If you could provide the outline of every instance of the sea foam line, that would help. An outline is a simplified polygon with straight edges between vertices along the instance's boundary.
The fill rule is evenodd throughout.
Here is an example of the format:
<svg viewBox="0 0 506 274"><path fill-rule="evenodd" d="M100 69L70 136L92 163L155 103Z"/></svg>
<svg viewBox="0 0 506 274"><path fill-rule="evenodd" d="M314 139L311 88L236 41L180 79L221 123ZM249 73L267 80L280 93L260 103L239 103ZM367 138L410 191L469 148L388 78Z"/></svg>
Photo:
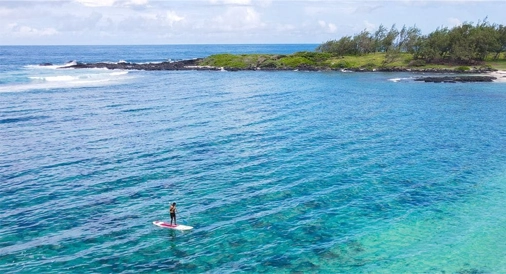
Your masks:
<svg viewBox="0 0 506 274"><path fill-rule="evenodd" d="M25 83L21 83L5 85L0 85L0 93L11 92L18 92L22 91L46 89L65 88L72 88L87 87L111 85L118 84L133 78L133 76L126 76L130 73L127 71L115 71L111 73L107 71L102 72L94 70L89 70L88 73L83 74L79 73L75 73L77 70L64 72L71 72L71 73L59 75L55 73L46 74L46 73L30 76L24 76L31 81Z"/></svg>

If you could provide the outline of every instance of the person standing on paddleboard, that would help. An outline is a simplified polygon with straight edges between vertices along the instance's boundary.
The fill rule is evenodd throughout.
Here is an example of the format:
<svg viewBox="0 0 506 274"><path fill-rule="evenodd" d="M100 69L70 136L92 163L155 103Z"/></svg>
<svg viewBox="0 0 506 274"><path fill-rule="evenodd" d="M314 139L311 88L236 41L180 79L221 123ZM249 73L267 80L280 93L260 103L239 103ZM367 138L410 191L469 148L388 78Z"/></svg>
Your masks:
<svg viewBox="0 0 506 274"><path fill-rule="evenodd" d="M176 211L177 213L176 207L176 203L175 202L170 206L169 213L170 211L170 216L171 220L170 223L172 226L173 219L174 221L174 225L177 225L176 218Z"/></svg>

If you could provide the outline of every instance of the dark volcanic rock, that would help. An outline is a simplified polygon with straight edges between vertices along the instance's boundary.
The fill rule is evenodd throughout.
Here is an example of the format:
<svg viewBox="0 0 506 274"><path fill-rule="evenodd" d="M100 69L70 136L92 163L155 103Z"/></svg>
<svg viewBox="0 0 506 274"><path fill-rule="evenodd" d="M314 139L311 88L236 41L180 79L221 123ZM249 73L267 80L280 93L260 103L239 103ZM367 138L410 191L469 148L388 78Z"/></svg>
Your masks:
<svg viewBox="0 0 506 274"><path fill-rule="evenodd" d="M496 77L488 76L440 76L438 77L422 77L414 79L414 81L432 82L435 83L447 83L466 82L491 82L496 79L498 79Z"/></svg>
<svg viewBox="0 0 506 274"><path fill-rule="evenodd" d="M149 63L142 63L144 64L123 62L117 63L79 63L69 66L64 67L66 68L104 68L111 69L134 70L146 70L150 71L159 70L216 70L219 68L211 67L206 67L198 66L197 63L202 59L195 59L191 60L185 60L173 62Z"/></svg>

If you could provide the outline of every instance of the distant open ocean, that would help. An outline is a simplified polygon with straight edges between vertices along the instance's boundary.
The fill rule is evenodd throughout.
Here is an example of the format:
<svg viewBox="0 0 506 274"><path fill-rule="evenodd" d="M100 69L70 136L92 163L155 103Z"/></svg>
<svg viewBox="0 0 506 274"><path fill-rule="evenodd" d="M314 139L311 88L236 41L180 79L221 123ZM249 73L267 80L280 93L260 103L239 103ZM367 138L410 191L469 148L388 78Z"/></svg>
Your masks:
<svg viewBox="0 0 506 274"><path fill-rule="evenodd" d="M204 57L217 53L271 53L284 54L313 49L318 45L174 45L166 46L1 46L0 56L0 273L148 273L157 272L198 273L497 273L506 273L506 83L426 83L412 81L412 73L363 73L274 71L130 71L62 68L68 61L91 62L156 62ZM179 208L178 222L195 227L191 232L181 232L153 226L155 220L169 221L168 207L174 201ZM39 63L53 63L42 68Z"/></svg>

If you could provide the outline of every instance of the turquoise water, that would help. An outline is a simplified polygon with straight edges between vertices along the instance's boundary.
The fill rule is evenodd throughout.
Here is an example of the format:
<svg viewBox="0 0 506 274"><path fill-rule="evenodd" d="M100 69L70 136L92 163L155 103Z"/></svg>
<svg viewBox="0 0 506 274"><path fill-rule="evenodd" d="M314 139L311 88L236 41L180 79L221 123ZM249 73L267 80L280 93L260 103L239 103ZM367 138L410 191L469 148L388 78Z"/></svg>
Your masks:
<svg viewBox="0 0 506 274"><path fill-rule="evenodd" d="M504 83L431 84L411 81L412 73L277 72L161 72L90 70L70 70L32 66L42 62L59 64L76 58L80 61L135 60L141 62L200 57L192 55L222 52L259 51L278 53L306 49L310 45L274 45L218 46L206 45L184 53L183 46L153 47L34 47L4 47L0 69L0 209L0 273L118 272L127 273L170 271L185 273L270 272L286 273L297 272L395 273L406 272L455 273L506 272L506 208L503 204L506 194L506 91ZM153 220L169 220L168 205L177 201L179 223L195 226L191 232L170 231L152 225Z"/></svg>

